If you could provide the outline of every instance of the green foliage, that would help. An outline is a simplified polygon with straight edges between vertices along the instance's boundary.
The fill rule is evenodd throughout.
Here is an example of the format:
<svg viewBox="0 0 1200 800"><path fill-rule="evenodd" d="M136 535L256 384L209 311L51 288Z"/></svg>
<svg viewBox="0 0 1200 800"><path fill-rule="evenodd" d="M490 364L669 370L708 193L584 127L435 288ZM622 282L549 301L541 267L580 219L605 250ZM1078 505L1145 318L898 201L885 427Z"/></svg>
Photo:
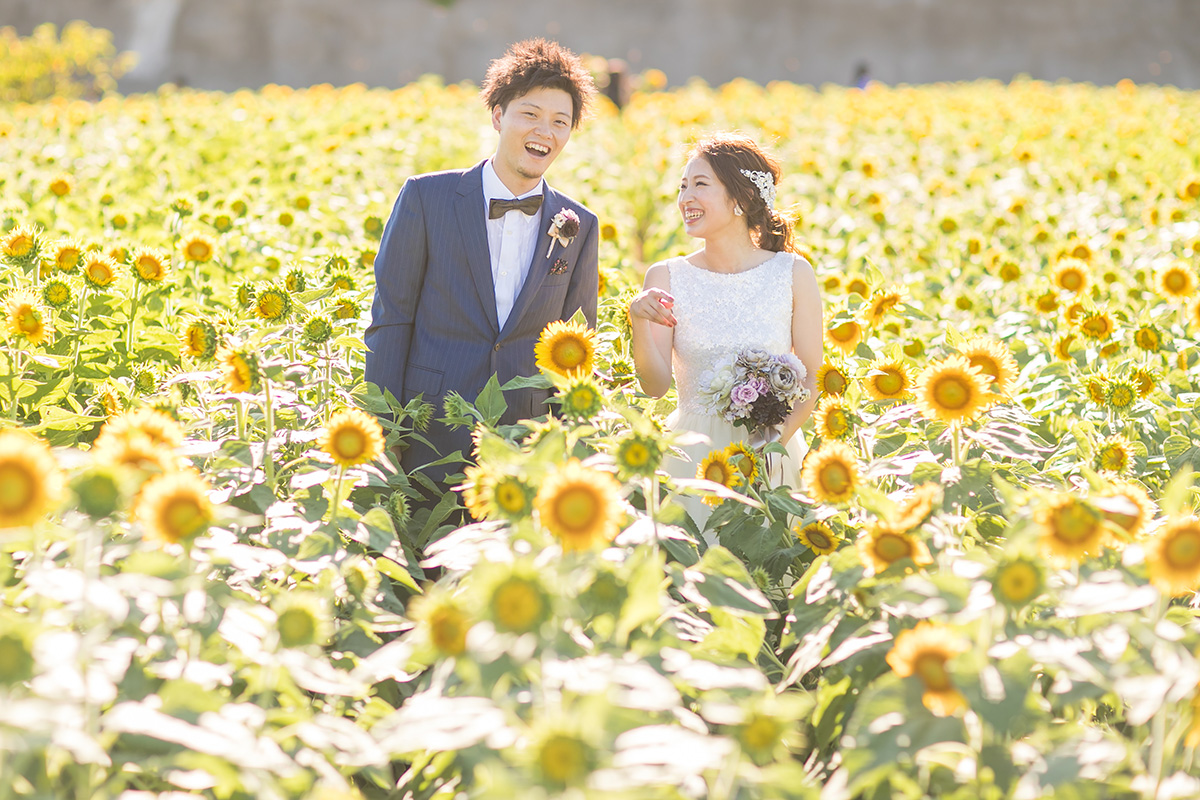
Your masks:
<svg viewBox="0 0 1200 800"><path fill-rule="evenodd" d="M32 103L54 97L70 99L83 98L94 99L116 88L116 81L134 65L134 54L128 53L116 54L110 31L91 27L85 22L76 20L63 27L60 36L52 23L38 25L29 37L21 37L10 27L0 28L0 101Z"/></svg>

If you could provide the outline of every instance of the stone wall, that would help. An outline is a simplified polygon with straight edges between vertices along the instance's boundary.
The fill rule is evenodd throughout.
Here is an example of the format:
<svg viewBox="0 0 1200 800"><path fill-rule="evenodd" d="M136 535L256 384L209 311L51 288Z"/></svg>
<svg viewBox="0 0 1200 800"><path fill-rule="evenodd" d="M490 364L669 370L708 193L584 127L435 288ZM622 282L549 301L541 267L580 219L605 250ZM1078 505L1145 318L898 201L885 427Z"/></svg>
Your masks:
<svg viewBox="0 0 1200 800"><path fill-rule="evenodd" d="M991 78L1006 80L1021 74L1048 80L1068 79L1109 85L1123 78L1200 89L1200 0L457 0L447 8L425 0L0 0L0 22L26 33L40 22L62 23L78 18L113 31L118 47L139 52L140 66L121 82L124 91L144 90L169 82L219 90L275 83L299 86L322 82L394 87L430 72L451 80L480 80L488 62L512 41L536 34L555 38L577 52L627 59L634 70L660 68L674 85L696 75L715 85L738 76L761 82L782 79L811 84L850 83L859 64L866 64L871 77L893 84Z"/></svg>

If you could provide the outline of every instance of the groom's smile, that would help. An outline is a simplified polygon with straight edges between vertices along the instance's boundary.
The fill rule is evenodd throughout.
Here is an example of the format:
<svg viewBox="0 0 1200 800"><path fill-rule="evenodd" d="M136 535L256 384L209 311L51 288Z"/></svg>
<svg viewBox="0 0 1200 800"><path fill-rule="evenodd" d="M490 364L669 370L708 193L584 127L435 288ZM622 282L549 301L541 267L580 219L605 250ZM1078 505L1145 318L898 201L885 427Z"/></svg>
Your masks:
<svg viewBox="0 0 1200 800"><path fill-rule="evenodd" d="M504 108L498 106L493 109L493 126L500 134L493 165L498 176L510 191L519 196L535 188L546 170L565 146L571 135L573 107L571 97L566 91L552 88L539 88L514 99Z"/></svg>

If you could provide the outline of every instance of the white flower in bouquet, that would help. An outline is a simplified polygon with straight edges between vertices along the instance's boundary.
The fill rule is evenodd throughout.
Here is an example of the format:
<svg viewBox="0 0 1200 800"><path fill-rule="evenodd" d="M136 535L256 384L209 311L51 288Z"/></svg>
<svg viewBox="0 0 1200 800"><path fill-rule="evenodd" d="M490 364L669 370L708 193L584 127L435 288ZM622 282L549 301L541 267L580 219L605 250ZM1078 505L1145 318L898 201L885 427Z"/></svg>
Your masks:
<svg viewBox="0 0 1200 800"><path fill-rule="evenodd" d="M734 365L734 357L728 357L716 363L713 368L704 372L700 377L700 384L701 388L698 394L699 401L714 412L721 412L729 401L729 395L738 379L738 372Z"/></svg>

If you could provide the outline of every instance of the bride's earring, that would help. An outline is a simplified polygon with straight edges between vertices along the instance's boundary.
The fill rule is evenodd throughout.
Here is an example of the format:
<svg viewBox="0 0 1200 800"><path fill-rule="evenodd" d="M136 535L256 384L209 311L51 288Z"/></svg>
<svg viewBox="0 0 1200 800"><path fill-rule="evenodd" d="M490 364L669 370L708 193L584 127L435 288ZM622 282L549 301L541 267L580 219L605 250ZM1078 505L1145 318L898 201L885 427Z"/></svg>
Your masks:
<svg viewBox="0 0 1200 800"><path fill-rule="evenodd" d="M737 216L743 216L743 212L739 205L735 205L734 214Z"/></svg>

